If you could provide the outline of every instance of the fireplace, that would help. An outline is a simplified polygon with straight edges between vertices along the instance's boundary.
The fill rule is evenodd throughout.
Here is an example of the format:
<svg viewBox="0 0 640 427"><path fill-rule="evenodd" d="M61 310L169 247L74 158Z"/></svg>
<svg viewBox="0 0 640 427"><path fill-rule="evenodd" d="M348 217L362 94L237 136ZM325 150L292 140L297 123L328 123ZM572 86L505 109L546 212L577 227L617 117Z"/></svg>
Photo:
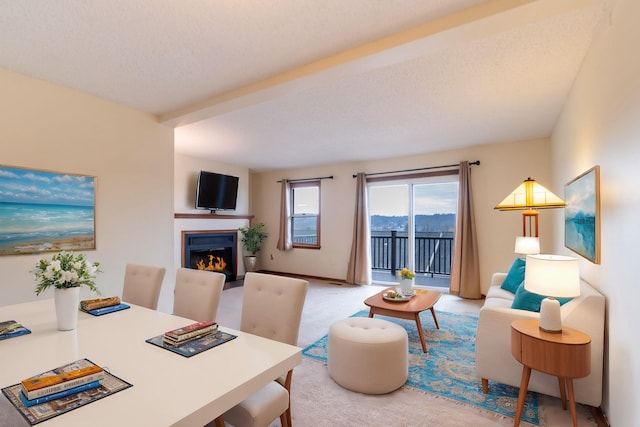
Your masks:
<svg viewBox="0 0 640 427"><path fill-rule="evenodd" d="M237 269L237 233L234 229L227 231L182 231L182 266L188 268L225 273L227 282L236 281Z"/></svg>

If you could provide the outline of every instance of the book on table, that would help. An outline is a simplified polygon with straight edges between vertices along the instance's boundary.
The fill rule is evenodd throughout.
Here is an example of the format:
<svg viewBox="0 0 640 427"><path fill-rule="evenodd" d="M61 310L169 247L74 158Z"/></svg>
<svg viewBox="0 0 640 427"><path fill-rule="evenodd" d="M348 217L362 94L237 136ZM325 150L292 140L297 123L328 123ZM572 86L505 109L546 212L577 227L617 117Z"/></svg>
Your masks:
<svg viewBox="0 0 640 427"><path fill-rule="evenodd" d="M165 332L164 336L169 339L175 341L183 341L206 332L209 331L217 331L218 326L215 321L206 321L202 322L198 322L179 328L169 331Z"/></svg>
<svg viewBox="0 0 640 427"><path fill-rule="evenodd" d="M91 382L68 389L57 392L44 396L32 399L27 399L27 398L22 390L19 394L22 402L24 406L29 407L52 401L58 399L66 397L85 391L100 387L102 383L98 380L95 381Z"/></svg>
<svg viewBox="0 0 640 427"><path fill-rule="evenodd" d="M208 336L217 332L217 327L207 327L209 328L204 328L198 331L194 331L193 333L185 334L189 336L182 336L177 339L175 339L169 336L163 336L163 340L166 344L176 346L182 345L189 342Z"/></svg>
<svg viewBox="0 0 640 427"><path fill-rule="evenodd" d="M95 316L99 316L105 314L130 308L130 306L121 302L120 298L116 296L111 297L86 300L82 300L80 303L80 309L85 312Z"/></svg>
<svg viewBox="0 0 640 427"><path fill-rule="evenodd" d="M16 321L14 320L9 320L7 321L0 322L0 340L2 340L19 336L31 333L31 331Z"/></svg>
<svg viewBox="0 0 640 427"><path fill-rule="evenodd" d="M104 372L101 367L85 359L76 361L21 381L21 390L26 399L31 400L77 387L89 383L102 380L104 377Z"/></svg>
<svg viewBox="0 0 640 427"><path fill-rule="evenodd" d="M117 305L121 303L120 299L117 295L112 297L100 298L95 299L83 300L79 303L82 310L87 311L101 308L106 307Z"/></svg>

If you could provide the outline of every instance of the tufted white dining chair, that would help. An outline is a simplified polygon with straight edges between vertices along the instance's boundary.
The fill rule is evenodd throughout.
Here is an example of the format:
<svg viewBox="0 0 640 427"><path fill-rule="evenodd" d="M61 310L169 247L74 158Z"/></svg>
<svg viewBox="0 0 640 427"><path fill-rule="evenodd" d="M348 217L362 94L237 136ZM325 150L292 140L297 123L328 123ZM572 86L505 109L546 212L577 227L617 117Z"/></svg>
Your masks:
<svg viewBox="0 0 640 427"><path fill-rule="evenodd" d="M253 272L247 272L244 279L244 289L240 329L245 332L297 346L301 317L308 285L307 280ZM216 424L226 421L237 427L265 427L280 416L281 425L291 427L290 394L293 370L290 370L277 380L272 382L225 413L221 419L216 419Z"/></svg>
<svg viewBox="0 0 640 427"><path fill-rule="evenodd" d="M188 318L199 322L215 320L219 303L221 293L223 289L226 278L225 274L218 272L200 270L188 268L179 268L176 273L176 281L174 295L174 303L173 314L179 316Z"/></svg>
<svg viewBox="0 0 640 427"><path fill-rule="evenodd" d="M166 269L162 267L134 264L126 264L123 292L122 295L122 301L153 309L157 309L161 286L165 275Z"/></svg>

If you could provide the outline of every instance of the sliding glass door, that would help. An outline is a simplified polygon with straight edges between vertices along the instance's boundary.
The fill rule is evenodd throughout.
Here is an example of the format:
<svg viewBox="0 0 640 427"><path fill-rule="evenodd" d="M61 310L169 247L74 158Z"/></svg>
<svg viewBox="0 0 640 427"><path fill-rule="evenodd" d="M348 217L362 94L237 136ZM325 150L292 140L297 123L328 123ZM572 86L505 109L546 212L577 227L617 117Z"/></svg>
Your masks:
<svg viewBox="0 0 640 427"><path fill-rule="evenodd" d="M432 277L436 275L449 277L450 273L451 262L453 251L453 239L455 231L458 193L458 180L452 181L450 175L447 180L423 183L417 183L413 185L413 223L414 235L411 240L414 246L414 270L418 273Z"/></svg>
<svg viewBox="0 0 640 427"><path fill-rule="evenodd" d="M457 207L458 184L457 177L449 175L400 181L387 181L368 184L371 234L372 274L374 281L396 281L395 274L401 269L406 267L416 272L418 276L416 283L420 284L420 277L440 277L443 286L448 286L448 280Z"/></svg>

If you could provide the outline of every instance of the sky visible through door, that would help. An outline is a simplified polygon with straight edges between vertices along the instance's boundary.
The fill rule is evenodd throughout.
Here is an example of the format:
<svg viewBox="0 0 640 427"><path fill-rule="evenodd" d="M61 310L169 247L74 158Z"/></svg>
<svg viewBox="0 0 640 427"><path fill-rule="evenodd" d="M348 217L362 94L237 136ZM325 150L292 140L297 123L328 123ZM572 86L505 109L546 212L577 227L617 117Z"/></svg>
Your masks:
<svg viewBox="0 0 640 427"><path fill-rule="evenodd" d="M457 209L458 185L457 180L447 182L424 183L406 184L393 184L373 185L369 187L369 208L372 231L382 231L387 230L408 231L409 217L411 210L414 217L417 232L440 232L453 233L455 224L455 216ZM410 191L413 187L413 197L410 199ZM425 225L425 221L430 225Z"/></svg>

